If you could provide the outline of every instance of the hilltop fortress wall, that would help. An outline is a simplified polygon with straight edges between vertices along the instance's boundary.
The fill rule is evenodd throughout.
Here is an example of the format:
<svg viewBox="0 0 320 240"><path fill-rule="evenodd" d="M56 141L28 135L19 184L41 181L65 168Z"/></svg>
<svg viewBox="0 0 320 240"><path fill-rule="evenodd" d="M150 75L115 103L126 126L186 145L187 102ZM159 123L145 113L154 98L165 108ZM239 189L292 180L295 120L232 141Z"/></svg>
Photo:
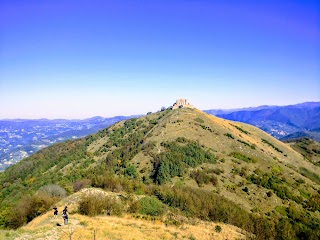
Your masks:
<svg viewBox="0 0 320 240"><path fill-rule="evenodd" d="M175 101L177 102L173 104L172 108L173 110L175 109L187 107L188 108L195 108L186 100L188 99L179 99Z"/></svg>

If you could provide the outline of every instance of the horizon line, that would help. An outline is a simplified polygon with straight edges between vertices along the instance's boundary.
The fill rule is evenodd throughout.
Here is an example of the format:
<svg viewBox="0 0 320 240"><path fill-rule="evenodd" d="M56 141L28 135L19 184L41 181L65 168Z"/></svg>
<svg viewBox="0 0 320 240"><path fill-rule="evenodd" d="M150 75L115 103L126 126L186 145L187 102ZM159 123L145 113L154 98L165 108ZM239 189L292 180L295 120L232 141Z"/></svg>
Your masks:
<svg viewBox="0 0 320 240"><path fill-rule="evenodd" d="M147 114L132 114L130 115L118 115L107 117L100 116L98 115L90 117L80 118L49 118L45 117L39 118L6 118L0 119L0 121L14 121L33 120L38 120L57 121L61 120L70 121L81 121L90 119L95 118L102 118L106 119L106 118L127 117L137 117L142 116ZM222 108L204 109L200 111L215 111L213 110L220 111L241 110L243 109L244 110L257 108L264 107L283 107L294 106L303 104L318 103L320 104L320 100L318 101L308 101L294 104L284 105L262 105L250 107L230 108ZM166 108L168 109L170 106ZM197 109L199 108L194 107Z"/></svg>

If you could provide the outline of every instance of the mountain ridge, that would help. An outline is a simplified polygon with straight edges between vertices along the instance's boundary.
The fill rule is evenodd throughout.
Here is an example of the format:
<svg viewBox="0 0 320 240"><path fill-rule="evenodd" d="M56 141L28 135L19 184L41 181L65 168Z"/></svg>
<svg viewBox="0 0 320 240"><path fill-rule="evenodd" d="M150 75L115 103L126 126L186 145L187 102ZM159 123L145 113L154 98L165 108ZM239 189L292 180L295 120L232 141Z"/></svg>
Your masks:
<svg viewBox="0 0 320 240"><path fill-rule="evenodd" d="M215 111L220 111L220 113L225 114L223 113L228 113L240 111L255 111L263 109L268 109L288 107L296 107L311 108L318 107L320 106L320 102L316 101L308 101L306 102L294 104L284 105L262 105L254 107L248 107L236 108L216 109L212 109L202 110L205 112L214 115L216 115Z"/></svg>
<svg viewBox="0 0 320 240"><path fill-rule="evenodd" d="M14 119L0 120L0 171L5 169L6 167L15 163L44 147L56 142L63 141L68 139L77 138L96 132L113 123L124 119L142 116L140 115L133 115L131 116L117 116L109 118L105 118L98 116L85 119L25 119ZM320 102L306 102L293 105L281 106L271 106L265 105L257 107L234 109L206 110L205 112L228 119L252 124L267 132L276 138L285 140L302 136L308 137L320 142L320 134L318 130L320 115L313 116L303 111L320 106ZM306 127L297 126L294 121L299 115L306 116L300 119L300 125L309 125ZM283 118L283 113L274 111L284 107L290 107L284 115L289 115ZM299 110L300 112L294 111L290 113L292 107ZM267 110L273 119L268 119ZM24 132L29 132L28 136ZM32 141L33 136L36 140Z"/></svg>
<svg viewBox="0 0 320 240"><path fill-rule="evenodd" d="M249 110L231 111L233 112L220 113L209 110L205 112L207 112L229 120L238 121L248 123L253 125L267 132L278 139L283 138L288 135L293 134L297 132L306 132L310 131L314 133L309 136L315 140L320 141L320 135L316 131L312 130L320 127L320 102L306 102L302 103L293 105L271 107L267 106L266 108L262 107L254 108Z"/></svg>
<svg viewBox="0 0 320 240"><path fill-rule="evenodd" d="M12 203L19 202L26 191L36 194L39 189L47 184L56 184L72 193L77 182L85 181L92 186L116 191L141 192L150 194L168 206L175 208L185 214L213 221L225 221L255 234L259 240L264 235L271 239L279 233L262 231L260 224L267 224L269 229L286 223L291 235L304 234L311 236L319 233L312 227L317 225L317 206L312 205L312 201L318 199L320 186L319 167L286 144L280 141L251 125L230 121L213 116L196 109L183 108L175 110L167 110L119 122L96 133L80 139L52 145L25 159L0 174L0 182L2 186L0 193L1 205L10 208L16 208ZM302 211L308 212L307 219L302 219ZM216 214L217 209L209 209L215 207L221 208L222 213ZM178 202L188 201L187 207ZM295 217L289 215L290 211L295 211ZM5 209L0 209L3 217ZM227 210L230 205L234 210ZM6 224L11 224L10 218ZM195 201L188 198L192 196ZM173 201L170 196L175 196Z"/></svg>

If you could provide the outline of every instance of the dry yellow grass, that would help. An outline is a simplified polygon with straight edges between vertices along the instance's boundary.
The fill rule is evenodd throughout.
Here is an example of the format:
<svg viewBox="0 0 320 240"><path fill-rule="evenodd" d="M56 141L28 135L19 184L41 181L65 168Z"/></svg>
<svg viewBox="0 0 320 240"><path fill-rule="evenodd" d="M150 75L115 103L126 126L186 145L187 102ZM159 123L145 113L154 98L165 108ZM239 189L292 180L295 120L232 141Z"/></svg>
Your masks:
<svg viewBox="0 0 320 240"><path fill-rule="evenodd" d="M246 239L240 228L220 223L210 223L197 220L192 224L184 224L180 226L167 226L160 221L151 221L136 219L129 215L122 217L104 216L94 217L90 217L77 214L70 215L69 225L57 226L57 223L62 224L62 219L53 219L51 213L48 213L35 219L22 229L21 235L14 239L21 240L41 239L60 240L69 239L71 233L73 239L94 239L95 234L96 239L117 240L134 240L179 239L214 239L218 240L233 239ZM216 225L220 226L222 231L218 233L214 230Z"/></svg>

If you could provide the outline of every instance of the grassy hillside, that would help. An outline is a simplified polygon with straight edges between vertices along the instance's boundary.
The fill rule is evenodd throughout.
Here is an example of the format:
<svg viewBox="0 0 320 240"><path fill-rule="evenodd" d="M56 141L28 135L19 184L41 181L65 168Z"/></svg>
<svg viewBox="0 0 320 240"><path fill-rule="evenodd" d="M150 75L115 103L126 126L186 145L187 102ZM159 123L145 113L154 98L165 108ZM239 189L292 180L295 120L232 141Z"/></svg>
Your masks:
<svg viewBox="0 0 320 240"><path fill-rule="evenodd" d="M320 166L320 143L315 141L311 139L305 138L296 138L298 139L293 139L284 141L284 142L289 144L292 148L303 155L303 157L312 163L317 166Z"/></svg>
<svg viewBox="0 0 320 240"><path fill-rule="evenodd" d="M317 239L320 233L319 213L320 171L319 166L308 160L288 145L279 141L257 128L246 124L224 120L207 114L196 109L186 109L168 110L117 123L97 133L78 140L57 144L45 149L13 166L0 174L1 191L0 226L15 228L22 225L45 212L54 202L64 197L61 191L71 194L86 186L97 187L111 191L151 195L155 197L168 207L178 211L187 218L196 218L208 221L218 221L232 224L256 235L257 239ZM26 205L30 206L28 211L21 211L20 207Z"/></svg>
<svg viewBox="0 0 320 240"><path fill-rule="evenodd" d="M217 223L207 222L195 219L188 219L182 216L178 216L180 221L179 223L171 221L172 215L167 214L163 216L151 217L153 218L138 214L123 213L119 216L113 215L110 216L102 215L95 217L90 217L77 213L79 208L79 200L83 195L98 194L103 194L108 196L117 198L119 202L125 203L123 199L128 199L130 195L123 193L106 192L98 189L82 189L82 190L57 203L58 209L63 209L64 205L69 205L69 225L63 225L63 220L61 217L54 219L51 211L35 219L31 222L17 231L8 230L0 232L0 238L9 240L12 239L49 239L53 240L64 239L69 239L70 235L74 239L94 239L94 235L98 239L108 239L112 240L121 239L151 239L214 239L220 240L229 239L245 239L245 232L236 227L222 223ZM63 226L57 226L58 223Z"/></svg>

